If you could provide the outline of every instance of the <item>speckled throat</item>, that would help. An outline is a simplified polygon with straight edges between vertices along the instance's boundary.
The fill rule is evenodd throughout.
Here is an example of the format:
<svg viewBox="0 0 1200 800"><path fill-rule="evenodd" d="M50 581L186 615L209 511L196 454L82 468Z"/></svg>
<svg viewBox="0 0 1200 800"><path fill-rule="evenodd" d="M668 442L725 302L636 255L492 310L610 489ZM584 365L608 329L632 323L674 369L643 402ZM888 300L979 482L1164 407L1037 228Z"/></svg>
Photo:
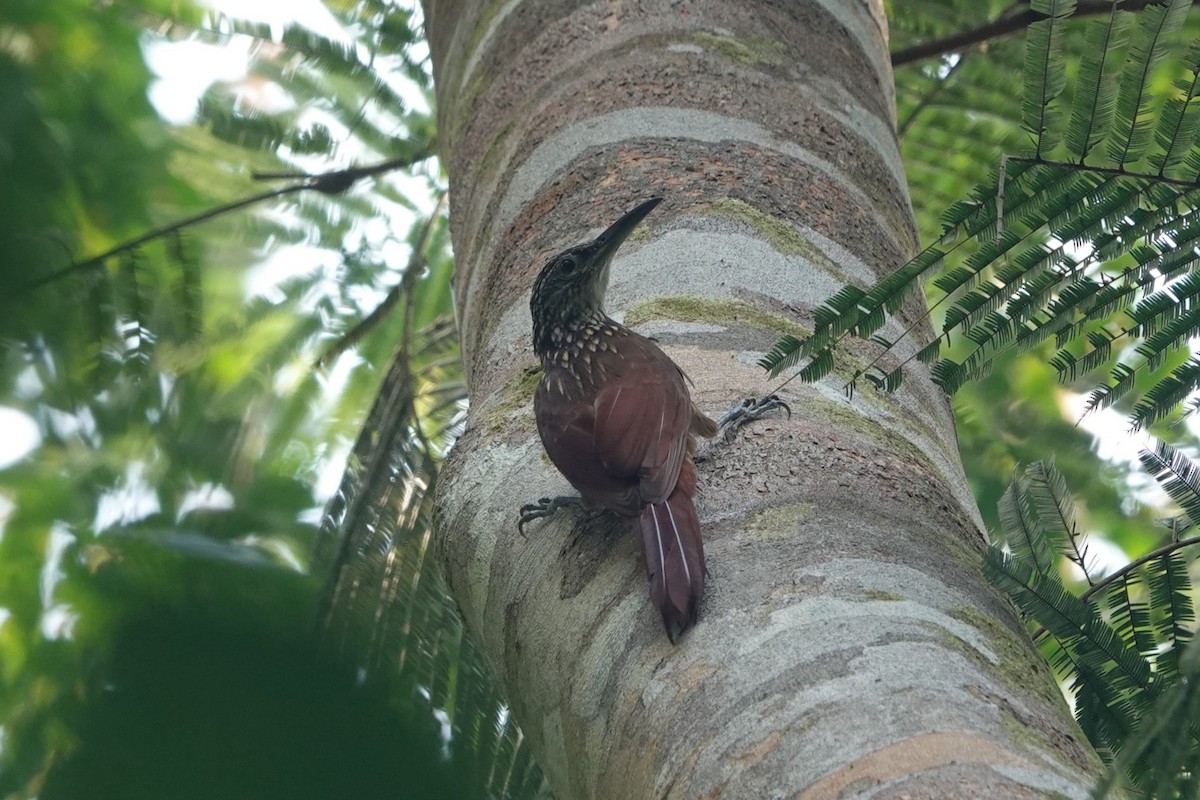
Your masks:
<svg viewBox="0 0 1200 800"><path fill-rule="evenodd" d="M573 376L580 389L587 385L595 386L607 378L610 371L609 366L614 359L623 361L624 357L620 350L621 341L636 334L597 310L576 327L566 328L555 327L550 330L546 338L547 348L539 354L547 379L560 383L558 390L563 391L563 377L559 371L564 370Z"/></svg>
<svg viewBox="0 0 1200 800"><path fill-rule="evenodd" d="M544 327L539 336L538 326L535 320L535 351L543 363L552 362L567 366L563 361L575 355L585 357L590 353L605 350L612 336L629 331L598 309L577 320L556 320Z"/></svg>

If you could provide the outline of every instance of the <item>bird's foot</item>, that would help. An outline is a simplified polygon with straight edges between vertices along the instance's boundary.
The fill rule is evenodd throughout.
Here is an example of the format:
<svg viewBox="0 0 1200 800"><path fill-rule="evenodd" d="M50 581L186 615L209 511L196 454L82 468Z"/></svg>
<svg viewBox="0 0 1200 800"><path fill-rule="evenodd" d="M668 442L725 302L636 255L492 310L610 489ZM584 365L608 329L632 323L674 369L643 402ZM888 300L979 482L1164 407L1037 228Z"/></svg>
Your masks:
<svg viewBox="0 0 1200 800"><path fill-rule="evenodd" d="M769 412L778 409L783 409L790 420L791 411L789 405L775 394L762 397L747 397L734 406L717 421L718 430L714 440L697 455L695 461L700 462L706 460L711 454L716 444L730 442L737 431L746 424L762 417Z"/></svg>
<svg viewBox="0 0 1200 800"><path fill-rule="evenodd" d="M557 496L553 497L544 497L535 502L521 506L518 527L520 534L525 535L524 526L533 520L551 516L560 509L581 505L582 499L578 496Z"/></svg>
<svg viewBox="0 0 1200 800"><path fill-rule="evenodd" d="M718 422L718 439L728 441L736 431L749 422L760 418L772 410L782 408L790 419L790 406L775 394L763 397L747 397L731 408Z"/></svg>

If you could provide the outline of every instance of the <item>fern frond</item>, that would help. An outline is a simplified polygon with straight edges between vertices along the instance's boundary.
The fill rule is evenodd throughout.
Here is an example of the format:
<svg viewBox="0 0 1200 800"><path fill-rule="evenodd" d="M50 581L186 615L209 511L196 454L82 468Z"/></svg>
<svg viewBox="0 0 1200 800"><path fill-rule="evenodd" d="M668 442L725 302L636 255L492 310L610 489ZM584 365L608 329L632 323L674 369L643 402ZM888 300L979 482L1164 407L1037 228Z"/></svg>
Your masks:
<svg viewBox="0 0 1200 800"><path fill-rule="evenodd" d="M959 363L953 359L947 357L939 360L931 369L931 378L946 394L951 395L958 391L964 383L964 374Z"/></svg>
<svg viewBox="0 0 1200 800"><path fill-rule="evenodd" d="M1200 524L1200 468L1186 454L1160 439L1153 451L1143 449L1139 455L1139 459L1147 473L1160 483L1171 498L1184 511L1189 527Z"/></svg>
<svg viewBox="0 0 1200 800"><path fill-rule="evenodd" d="M1160 279L1187 269L1195 257L1189 244L1200 236L1200 231L1194 223L1200 219L1200 212L1194 212L1183 218L1182 227L1173 232L1180 247L1170 242L1164 244L1163 253L1153 247L1143 246L1133 248L1136 265L1124 269L1120 275L1115 277L1098 293L1094 302L1083 315L1087 321L1107 319L1123 308L1135 324L1113 335L1113 339L1132 334L1145 335L1152 330L1159 320L1170 319L1179 312L1179 298L1174 295L1154 296L1163 293L1163 288L1134 303L1139 291ZM1181 292L1188 288L1182 282L1191 276L1180 279ZM1146 300L1148 305L1138 310Z"/></svg>
<svg viewBox="0 0 1200 800"><path fill-rule="evenodd" d="M1124 45L1131 15L1118 11L1119 0L1114 0L1108 19L1091 22L1087 28L1085 48L1081 57L1078 80L1072 100L1072 111L1064 137L1065 143L1073 156L1083 163L1094 146L1107 136L1115 108L1117 83L1115 75L1106 69L1109 56Z"/></svg>
<svg viewBox="0 0 1200 800"><path fill-rule="evenodd" d="M1118 364L1113 367L1110 377L1110 382L1099 386L1090 393L1085 405L1084 413L1086 414L1098 409L1106 409L1115 403L1133 387L1133 382L1136 374L1134 370L1123 364Z"/></svg>
<svg viewBox="0 0 1200 800"><path fill-rule="evenodd" d="M119 326L125 352L135 369L144 366L149 363L147 317L147 300L139 276L139 255L137 251L130 251L121 258L120 276L123 278L127 313L119 317Z"/></svg>
<svg viewBox="0 0 1200 800"><path fill-rule="evenodd" d="M1190 417L1200 411L1200 397L1196 397L1188 402L1182 413L1182 417L1185 419Z"/></svg>
<svg viewBox="0 0 1200 800"><path fill-rule="evenodd" d="M1011 348L1023 353L1071 325L1079 310L1099 289L1100 284L1085 278L1066 287L1042 309L1025 307L1028 300L1044 293L1066 278L1055 273L1043 273L1037 280L1023 287L1010 303L1011 313L993 313L967 332L966 337L978 346L955 367L950 382L959 386L968 381L977 380L999 355ZM1030 321L1036 312L1038 319Z"/></svg>
<svg viewBox="0 0 1200 800"><path fill-rule="evenodd" d="M973 326L985 314L995 309L1008 293L1017 292L1017 296L1009 300L1007 316L1019 321L1027 318L1042 304L1049 293L1083 265L1067 255L1065 247L1047 248L1039 243L1028 247L995 271L996 279L984 288L967 294L947 312L943 330L948 331L965 322ZM1061 241L1088 242L1113 217L1120 217L1133 209L1140 190L1130 182L1119 182L1109 179L1097 183L1082 197L1076 197L1067 189L1054 204L1042 204L1038 210L1044 217L1033 217L1025 220L1035 230L1043 224L1049 225L1050 232ZM1013 242L1002 248L982 249L963 267L946 273L933 283L947 293L974 282L983 269L991 265L1012 246ZM1020 284L1035 281L1033 289L1025 290ZM1050 269L1053 264L1055 272L1049 275L1040 271Z"/></svg>
<svg viewBox="0 0 1200 800"><path fill-rule="evenodd" d="M830 344L858 326L862 318L884 307L895 309L926 274L942 264L945 257L971 239L964 238L947 250L937 245L930 246L882 280L868 292L847 285L814 313L816 325L813 335L801 343L802 357ZM1027 205L1045 197L1052 187L1076 180L1075 173L1051 167L1025 168L1013 169L1006 186L1006 206L1013 213L1022 212ZM961 220L956 223L962 227L966 237L981 235L994 227L996 184L977 186L976 194L983 198L973 204L963 204ZM786 357L793 350L781 347L778 358Z"/></svg>
<svg viewBox="0 0 1200 800"><path fill-rule="evenodd" d="M1157 370L1167 349L1176 349L1185 344L1185 340L1200 334L1200 306L1195 306L1172 319L1136 346L1135 352L1143 357L1149 370ZM1169 313L1174 313L1178 306L1174 306Z"/></svg>
<svg viewBox="0 0 1200 800"><path fill-rule="evenodd" d="M758 360L758 364L766 370L772 378L781 372L795 365L802 356L801 351L803 342L795 336L785 335L776 341L771 350Z"/></svg>
<svg viewBox="0 0 1200 800"><path fill-rule="evenodd" d="M1189 70L1161 118L1164 82L1155 76L1189 5L1181 0L1163 0L1135 13L1116 0L1103 4L1109 13L1069 41L1082 46L1082 59L1072 74L1071 118L1065 132L1055 119L1066 78L1061 56L1074 3L1041 0L1032 6L1046 16L1030 29L1026 49L1023 125L1037 137L1036 158L1008 155L996 180L977 185L968 198L952 204L942 216L943 239L875 285L821 308L814 337L781 340L763 362L775 372L831 348L847 335L871 336L880 331L885 316L926 279L936 295L932 311L942 314L940 337L897 366L861 370L881 390L902 385L901 371L913 358L935 359L952 332L959 332L974 348L950 351L933 365L932 379L948 393L989 373L1000 354L1034 348L1053 336L1056 350L1050 362L1064 381L1109 365L1118 348L1127 344L1135 362L1113 365L1107 383L1091 393L1087 410L1108 407L1144 385L1139 377L1159 369L1167 355L1200 333L1200 315L1185 284L1177 294L1165 290L1182 275L1200 274L1200 190L1175 177L1157 180L1192 159L1200 171L1200 101L1200 43L1182 61ZM1162 418L1195 385L1178 369L1135 402L1135 425ZM1061 133L1073 163L1045 160ZM1129 171L1125 166L1146 158L1153 144L1152 162L1161 172ZM1119 150L1114 163L1087 167L1083 161ZM906 337L908 331L879 344L887 351ZM938 138L922 138L932 160ZM1127 311L1129 322L1113 317Z"/></svg>
<svg viewBox="0 0 1200 800"><path fill-rule="evenodd" d="M1159 642L1159 651L1155 659L1156 670L1164 681L1172 681L1178 674L1180 656L1193 635L1191 627L1196 618L1189 594L1191 586L1188 576L1187 563L1181 554L1177 551L1163 555L1146 566L1146 581L1150 591L1150 604L1156 617L1155 626Z"/></svg>
<svg viewBox="0 0 1200 800"><path fill-rule="evenodd" d="M1123 178L1118 176L1103 176L1102 180L1095 181L1092 189L1083 194L1069 193L1060 213L1049 219L1048 226L1051 236L1062 242L1069 242L1079 245L1090 244L1112 227L1113 223L1126 218L1139 208L1146 190L1144 181L1140 179Z"/></svg>
<svg viewBox="0 0 1200 800"><path fill-rule="evenodd" d="M1020 476L1011 481L998 502L998 514L1002 529L1003 543L1008 545L1015 558L1027 561L1041 574L1049 574L1054 568L1055 554L1029 501L1028 478Z"/></svg>
<svg viewBox="0 0 1200 800"><path fill-rule="evenodd" d="M1194 721L1200 716L1200 668L1196 646L1190 646L1181 660L1179 672L1182 678L1158 694L1153 705L1142 717L1149 722L1123 748L1110 769L1094 790L1093 796L1098 800L1109 797L1121 778L1132 779L1144 796L1158 798L1195 798L1200 788L1197 784L1197 739Z"/></svg>
<svg viewBox="0 0 1200 800"><path fill-rule="evenodd" d="M1133 209L1125 219L1114 220L1108 230L1098 235L1092 243L1097 257L1103 260L1113 260L1126 253L1146 237L1151 235L1163 225L1173 223L1178 217L1173 201L1152 208L1142 207ZM1174 199L1183 199L1186 193L1180 189L1174 193Z"/></svg>
<svg viewBox="0 0 1200 800"><path fill-rule="evenodd" d="M1113 688L1104 672L1080 658L1075 658L1071 673L1073 677L1070 687L1075 699L1075 718L1090 741L1102 744L1096 748L1111 761L1115 756L1111 749L1124 743L1137 725L1137 718L1127 698Z"/></svg>
<svg viewBox="0 0 1200 800"><path fill-rule="evenodd" d="M178 302L182 312L182 324L181 339L188 340L197 338L203 334L203 297L202 274L198 261L190 256L185 248L182 233L177 233L167 238L167 245L172 258L179 267L179 282L177 288Z"/></svg>
<svg viewBox="0 0 1200 800"><path fill-rule="evenodd" d="M1117 693L1150 685L1150 664L1135 651L1125 645L1088 604L1066 591L1056 576L1038 574L1031 566L1008 555L992 546L984 556L984 572L993 585L1010 595L1024 614L1035 620L1077 653L1083 661L1108 674L1104 683Z"/></svg>
<svg viewBox="0 0 1200 800"><path fill-rule="evenodd" d="M1190 79L1175 82L1176 87L1184 96L1168 98L1161 111L1154 132L1154 142L1163 152L1150 155L1147 163L1161 175L1183 162L1195 143L1200 127L1200 112L1198 108L1197 98L1200 93L1200 44L1193 44L1189 54L1191 62L1190 67L1192 74Z"/></svg>
<svg viewBox="0 0 1200 800"><path fill-rule="evenodd" d="M1055 468L1054 461L1032 463L1026 470L1028 496L1040 522L1046 537L1050 544L1082 570L1090 585L1092 581L1087 564L1087 548L1083 533L1078 530L1075 515L1075 501L1067 488L1064 476Z"/></svg>
<svg viewBox="0 0 1200 800"><path fill-rule="evenodd" d="M985 316L994 312L1017 292L1021 291L1032 273L1036 276L1039 270L1044 268L1057 255L1038 243L1027 248L995 271L995 277L981 288L970 291L957 300L951 308L947 309L942 331L950 331L962 325L972 326L978 324ZM963 277L967 279L973 277L968 274ZM1056 253L1061 256L1061 247Z"/></svg>
<svg viewBox="0 0 1200 800"><path fill-rule="evenodd" d="M1152 336L1160 330L1162 326L1174 320L1191 308L1195 307L1200 296L1200 273L1193 273L1184 276L1145 296L1125 312L1133 324L1129 327L1134 334L1141 336Z"/></svg>
<svg viewBox="0 0 1200 800"><path fill-rule="evenodd" d="M943 339L940 335L923 347L915 354L915 358L922 363L926 364L930 364L935 362L939 356Z"/></svg>
<svg viewBox="0 0 1200 800"><path fill-rule="evenodd" d="M897 368L890 371L875 370L879 374L874 374L870 371L862 372L861 376L866 378L873 386L876 390L885 393L895 393L903 384L903 373L901 369Z"/></svg>
<svg viewBox="0 0 1200 800"><path fill-rule="evenodd" d="M1138 16L1137 28L1124 65L1115 108L1115 126L1107 148L1108 157L1120 168L1140 159L1150 144L1153 125L1153 94L1148 88L1154 68L1166 53L1165 37L1181 26L1191 5L1191 0L1168 0L1164 5L1149 5Z"/></svg>
<svg viewBox="0 0 1200 800"><path fill-rule="evenodd" d="M1059 381L1075 380L1078 374L1089 372L1096 369L1111 358L1114 335L1102 330L1087 332L1086 337L1090 346L1083 355L1078 357L1064 349L1060 349L1050 360L1049 364L1057 370Z"/></svg>
<svg viewBox="0 0 1200 800"><path fill-rule="evenodd" d="M1066 78L1062 57L1062 31L1065 19L1075 11L1075 0L1030 0L1031 11L1045 14L1046 18L1033 23L1027 27L1022 114L1023 127L1036 138L1035 154L1039 157L1054 146L1050 130L1056 126L1058 111L1052 104L1065 88Z"/></svg>
<svg viewBox="0 0 1200 800"><path fill-rule="evenodd" d="M1141 571L1135 570L1123 575L1108 586L1104 593L1106 606L1110 613L1110 623L1117 634L1144 657L1151 658L1157 650L1157 641L1151 619L1149 602L1139 596L1143 580Z"/></svg>
<svg viewBox="0 0 1200 800"><path fill-rule="evenodd" d="M811 383L824 377L833 370L834 362L832 349L825 348L815 354L809 362L797 373L801 381Z"/></svg>
<svg viewBox="0 0 1200 800"><path fill-rule="evenodd" d="M881 328L886 322L885 306L877 306L860 315L855 325L850 332L860 338L868 338ZM893 298L888 304L900 302L900 298ZM893 312L898 309L889 306L888 311Z"/></svg>
<svg viewBox="0 0 1200 800"><path fill-rule="evenodd" d="M813 336L815 340L819 335L836 336L843 334L853 326L853 322L846 323L846 318L851 316L851 312L856 311L866 291L854 286L846 286L814 311L815 330Z"/></svg>
<svg viewBox="0 0 1200 800"><path fill-rule="evenodd" d="M1172 413L1179 404L1200 387L1200 357L1194 356L1175 369L1167 376L1146 391L1142 398L1136 405L1130 417L1131 426L1136 430L1160 420Z"/></svg>

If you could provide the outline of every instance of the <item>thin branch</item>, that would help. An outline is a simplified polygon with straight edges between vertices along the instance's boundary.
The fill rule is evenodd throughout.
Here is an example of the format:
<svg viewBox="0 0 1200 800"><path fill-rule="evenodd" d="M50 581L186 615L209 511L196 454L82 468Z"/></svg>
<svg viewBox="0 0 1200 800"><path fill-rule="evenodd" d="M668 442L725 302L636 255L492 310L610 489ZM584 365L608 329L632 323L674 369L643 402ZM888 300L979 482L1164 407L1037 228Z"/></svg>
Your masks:
<svg viewBox="0 0 1200 800"><path fill-rule="evenodd" d="M1080 599L1087 602L1097 593L1103 591L1107 586L1141 566L1164 555L1168 555L1182 548L1195 544L1200 544L1200 536L1169 543L1131 562L1124 567L1112 573L1096 583L1080 595Z"/></svg>
<svg viewBox="0 0 1200 800"><path fill-rule="evenodd" d="M346 190L350 185L364 178L399 169L407 168L432 156L432 149L423 149L414 155L400 157L369 166L353 167L317 175L293 172L252 172L252 178L257 181L278 180L282 179L295 180L302 180L307 183L299 188L310 188L329 194L336 194Z"/></svg>
<svg viewBox="0 0 1200 800"><path fill-rule="evenodd" d="M1191 180L1163 177L1153 173L1146 173L1134 172L1118 168L1092 166L1068 162L1055 161L1038 158L1007 156L1007 160L1043 166L1058 167L1072 171L1087 172L1110 176L1131 178L1194 189L1200 187L1200 180Z"/></svg>
<svg viewBox="0 0 1200 800"><path fill-rule="evenodd" d="M318 359L315 366L319 367L327 365L344 351L359 341L385 317L404 295L409 296L407 307L403 341L401 346L407 351L410 345L411 331L410 314L414 286L425 264L425 248L432 229L443 209L445 197L444 191L439 197L436 206L422 227L400 281L388 293L378 306L332 344Z"/></svg>
<svg viewBox="0 0 1200 800"><path fill-rule="evenodd" d="M1047 15L1027 9L1019 13L998 18L985 24L893 52L891 58L893 68L962 50L992 39L1023 31L1032 23L1047 19ZM1111 12L1112 8L1111 0L1080 0L1072 17L1077 18ZM1119 4L1119 10L1137 12L1151 5L1162 5L1164 0L1126 0ZM1193 5L1198 4L1200 0L1193 0Z"/></svg>
<svg viewBox="0 0 1200 800"><path fill-rule="evenodd" d="M926 93L911 110L905 119L897 125L897 137L903 138L918 115L928 107L949 87L951 78L966 60L969 54L964 53L945 73L930 92Z"/></svg>
<svg viewBox="0 0 1200 800"><path fill-rule="evenodd" d="M1119 580L1138 568L1155 559L1174 552L1184 547L1200 543L1200 535L1184 540L1176 541L1163 546L1133 561L1090 586L1087 590L1080 595L1079 599L1085 602L1090 602L1095 595L1105 590L1113 583ZM1036 642L1049 631L1039 624L1034 630L1030 632L1030 637Z"/></svg>
<svg viewBox="0 0 1200 800"><path fill-rule="evenodd" d="M26 294L75 272L97 266L109 258L135 249L146 243L171 234L188 227L240 208L310 187L301 184L255 195L214 208L163 227L152 230L140 236L122 243L99 254L78 262L74 262L22 287L15 292L16 296Z"/></svg>
<svg viewBox="0 0 1200 800"><path fill-rule="evenodd" d="M111 257L135 250L147 243L230 212L267 200L305 190L313 190L330 195L344 192L360 179L392 170L405 168L429 157L431 153L423 152L414 156L394 159L367 167L355 167L314 175L272 173L256 174L254 179L299 178L301 182L234 201L152 230L89 258L72 263L16 290L14 296L22 296L73 273L98 266Z"/></svg>

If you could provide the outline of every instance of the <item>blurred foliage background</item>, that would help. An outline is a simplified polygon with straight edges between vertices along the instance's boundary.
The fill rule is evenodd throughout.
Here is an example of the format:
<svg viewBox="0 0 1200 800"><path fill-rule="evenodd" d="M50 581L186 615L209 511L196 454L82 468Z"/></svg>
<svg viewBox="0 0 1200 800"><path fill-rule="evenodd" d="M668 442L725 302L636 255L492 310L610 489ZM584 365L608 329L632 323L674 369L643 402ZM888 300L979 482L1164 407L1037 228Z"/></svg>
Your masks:
<svg viewBox="0 0 1200 800"><path fill-rule="evenodd" d="M547 792L541 775L428 560L429 500L439 460L462 424L465 399L449 296L449 250L427 57L416 7L382 0L231 4L244 19L178 0L8 0L0 8L0 489L0 797L528 797ZM973 488L988 522L1016 467L1052 454L1077 495L1097 552L1119 562L1155 545L1153 498L1133 459L1100 458L1097 450L1125 437L1122 423L1077 426L1073 394L1038 357L1016 357L955 396L961 446ZM938 214L994 170L1000 155L1024 143L1018 102L1023 38L1018 31L896 66L898 118L915 211L925 240L940 232ZM925 0L888 4L895 53L987 23L1021 6L989 0Z"/></svg>
<svg viewBox="0 0 1200 800"><path fill-rule="evenodd" d="M1032 4L995 0L934 2L888 2L887 6L896 74L898 131L923 247L936 242L943 232L943 212L995 177L1002 156L1026 152L1033 140L1022 125L1019 89L1024 84L1025 31ZM1084 397L1096 378L1088 374L1064 386L1047 362L1054 350L1051 342L1033 352L1004 356L987 378L966 384L952 396L965 470L989 530L998 528L997 504L1010 479L1024 465L1053 456L1084 508L1085 527L1104 534L1094 545L1097 557L1118 564L1126 555L1144 552L1162 535L1153 525L1167 499L1138 468L1137 451L1151 441L1146 435L1134 436L1118 410L1082 415ZM1105 4L1093 4L1064 30L1062 44L1068 81L1075 81L1083 54L1096 48L1087 39L1086 23L1104 18ZM1178 426L1171 434L1177 444L1189 448L1196 439L1187 426ZM944 309L934 309L933 326L941 331ZM1191 19L1186 34L1194 38L1198 21ZM1169 88L1169 80L1159 79L1159 90Z"/></svg>
<svg viewBox="0 0 1200 800"><path fill-rule="evenodd" d="M414 9L385 2L261 4L239 10L274 16L243 21L188 3L14 0L0 9L0 282L0 453L0 797L513 797L537 794L542 780L461 629L436 573L423 569L429 522L420 501L463 413L463 394L449 301L449 251L430 101L429 71ZM332 566L357 554L341 552L336 527L345 517L370 520L393 571L371 587ZM378 520L353 490L359 476L382 508L392 489L419 502L412 516ZM372 442L394 434L400 443L385 459L371 459ZM354 441L377 394L372 431L356 450Z"/></svg>

